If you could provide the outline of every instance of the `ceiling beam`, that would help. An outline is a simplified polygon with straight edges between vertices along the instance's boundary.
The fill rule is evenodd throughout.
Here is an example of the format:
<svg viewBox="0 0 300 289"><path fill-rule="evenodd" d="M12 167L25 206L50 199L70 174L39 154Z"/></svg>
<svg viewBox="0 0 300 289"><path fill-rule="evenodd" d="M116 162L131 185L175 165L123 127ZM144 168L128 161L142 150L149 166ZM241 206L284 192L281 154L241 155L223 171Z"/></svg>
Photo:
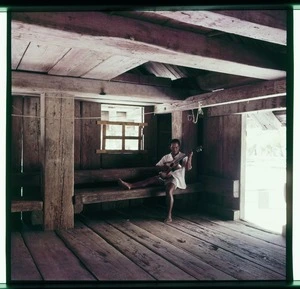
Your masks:
<svg viewBox="0 0 300 289"><path fill-rule="evenodd" d="M278 110L276 111L282 110L282 111L286 110L286 95L262 99L247 101L240 102L209 107L203 109L205 117L210 117L228 115L232 114L249 112L258 111L268 111Z"/></svg>
<svg viewBox="0 0 300 289"><path fill-rule="evenodd" d="M252 11L245 10L237 11L239 10L230 11L229 15L217 13L218 11L195 10L191 11L161 11L149 12L175 20L207 28L221 31L255 39L265 41L282 45L286 45L287 41L286 26L281 25L282 28L277 28L276 17L271 18L271 12L268 14L262 11L255 10L255 15ZM287 13L283 9L282 13ZM277 15L275 11L275 16Z"/></svg>
<svg viewBox="0 0 300 289"><path fill-rule="evenodd" d="M285 78L280 80L270 81L264 81L259 83L246 85L241 86L222 90L209 93L206 93L189 97L187 99L180 102L176 102L165 104L159 104L155 106L154 113L158 114L165 113L169 113L180 110L181 111L216 106L226 104L248 101L257 99L261 99L285 95L286 93L286 82Z"/></svg>
<svg viewBox="0 0 300 289"><path fill-rule="evenodd" d="M155 86L143 84L135 84L116 81L105 81L68 77L55 76L35 73L12 71L12 93L16 95L38 95L42 93L59 91L62 93L70 94L78 98L101 100L108 102L140 102L147 103L150 105L165 102L171 102L184 99L184 94L187 92L172 89L166 86Z"/></svg>
<svg viewBox="0 0 300 289"><path fill-rule="evenodd" d="M131 57L147 61L152 61L230 74L267 80L282 78L286 76L286 71L281 68L267 57L236 43L226 42L211 38L192 32L178 30L134 19L97 12L49 12L31 13L23 12L21 13L12 13L12 38L36 43L58 45L83 49L87 48L98 51Z"/></svg>

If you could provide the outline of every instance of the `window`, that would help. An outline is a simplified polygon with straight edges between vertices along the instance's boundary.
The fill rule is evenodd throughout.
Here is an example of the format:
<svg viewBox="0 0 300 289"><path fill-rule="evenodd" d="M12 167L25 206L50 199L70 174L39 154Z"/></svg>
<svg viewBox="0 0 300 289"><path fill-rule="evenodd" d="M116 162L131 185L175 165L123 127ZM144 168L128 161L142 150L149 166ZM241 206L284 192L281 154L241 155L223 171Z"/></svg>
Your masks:
<svg viewBox="0 0 300 289"><path fill-rule="evenodd" d="M97 123L101 128L100 150L99 148L96 153L119 153L130 152L132 153L144 151L143 134L143 129L147 124L143 122L144 116L144 110L142 107L119 105L115 105L101 104L101 121L97 121Z"/></svg>

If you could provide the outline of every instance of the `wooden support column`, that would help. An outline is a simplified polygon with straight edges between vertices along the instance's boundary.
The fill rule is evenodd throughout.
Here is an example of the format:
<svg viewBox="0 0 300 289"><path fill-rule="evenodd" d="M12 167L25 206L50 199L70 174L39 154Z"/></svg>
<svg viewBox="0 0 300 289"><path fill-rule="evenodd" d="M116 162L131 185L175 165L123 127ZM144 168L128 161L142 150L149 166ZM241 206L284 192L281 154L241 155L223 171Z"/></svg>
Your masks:
<svg viewBox="0 0 300 289"><path fill-rule="evenodd" d="M74 212L72 198L74 191L74 97L59 93L47 93L41 95L41 142L43 153L43 168L44 208L44 230L48 230L65 229L74 227Z"/></svg>
<svg viewBox="0 0 300 289"><path fill-rule="evenodd" d="M176 111L172 112L172 139L176 138L182 141L182 111Z"/></svg>

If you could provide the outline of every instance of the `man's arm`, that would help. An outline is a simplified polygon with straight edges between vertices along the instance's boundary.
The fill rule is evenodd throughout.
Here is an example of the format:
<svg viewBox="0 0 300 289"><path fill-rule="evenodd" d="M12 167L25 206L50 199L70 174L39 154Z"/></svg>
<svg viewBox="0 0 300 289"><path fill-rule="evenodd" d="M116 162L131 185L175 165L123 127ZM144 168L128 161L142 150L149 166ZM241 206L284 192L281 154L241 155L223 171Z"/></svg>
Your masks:
<svg viewBox="0 0 300 289"><path fill-rule="evenodd" d="M190 152L188 156L188 158L185 164L186 171L187 170L191 170L192 168L192 160L193 152Z"/></svg>

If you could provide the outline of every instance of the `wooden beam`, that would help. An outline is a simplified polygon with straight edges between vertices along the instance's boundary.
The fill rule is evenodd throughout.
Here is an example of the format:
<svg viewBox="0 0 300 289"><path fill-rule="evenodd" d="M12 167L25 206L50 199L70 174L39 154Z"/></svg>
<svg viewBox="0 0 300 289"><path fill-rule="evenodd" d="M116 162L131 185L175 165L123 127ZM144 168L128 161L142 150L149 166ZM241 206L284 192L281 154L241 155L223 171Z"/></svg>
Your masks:
<svg viewBox="0 0 300 289"><path fill-rule="evenodd" d="M184 99L186 92L175 90L165 86L156 86L141 84L134 84L110 81L103 81L70 77L53 76L34 73L12 71L12 93L17 95L28 94L39 95L42 93L54 93L58 90L63 93L67 93L77 97L84 98L102 100L106 100L114 103L121 101L141 102L151 104L155 104L163 102L171 102L175 100L180 100ZM103 94L99 94L102 90Z"/></svg>
<svg viewBox="0 0 300 289"><path fill-rule="evenodd" d="M23 12L21 13L12 13L12 39L19 39L40 44L58 45L71 48L92 49L98 51L140 59L213 71L262 79L277 79L286 76L286 72L272 61L252 50L240 45L209 38L199 34L187 31L182 31L171 28L134 19L97 12L51 12L29 13Z"/></svg>
<svg viewBox="0 0 300 289"><path fill-rule="evenodd" d="M207 117L226 115L237 113L251 112L255 111L278 110L286 110L286 95L283 96L275 97L255 100L247 101L236 103L221 105L212 107L208 107L204 109L204 115Z"/></svg>
<svg viewBox="0 0 300 289"><path fill-rule="evenodd" d="M169 104L164 104L156 105L154 111L155 114L164 113L170 113L177 110L189 110L199 108L199 104L203 108L207 107L211 107L219 105L229 104L254 100L261 99L277 97L282 96L286 94L286 79L281 80L271 81L266 81L254 84L246 85L237 87L214 92L197 95L189 97L185 100L180 102L176 102Z"/></svg>
<svg viewBox="0 0 300 289"><path fill-rule="evenodd" d="M271 14L267 22L266 20L262 21L261 19L267 18L268 15L262 11L257 10L253 13L244 9L240 11L236 10L231 12L231 16L225 14L221 14L216 11L198 10L194 11L159 11L151 12L159 15L178 21L208 28L255 39L265 41L282 45L286 45L286 39L287 37L286 28L283 24L281 28L277 28L276 21L276 15L271 20ZM287 13L283 9L281 13ZM268 12L272 14L272 10ZM264 24L257 23L260 22Z"/></svg>
<svg viewBox="0 0 300 289"><path fill-rule="evenodd" d="M195 81L202 90L211 91L222 89L230 88L243 85L252 84L261 82L261 80L257 79L239 76L226 74L212 72L208 72L208 73L202 75L196 76Z"/></svg>
<svg viewBox="0 0 300 289"><path fill-rule="evenodd" d="M43 209L43 201L35 200L13 200L11 204L11 211L12 213L16 212L35 211L42 211Z"/></svg>
<svg viewBox="0 0 300 289"><path fill-rule="evenodd" d="M43 163L44 181L44 230L66 229L74 227L74 213L72 199L74 191L74 103L74 99L59 93L50 95L45 93L42 97L41 105L45 108L42 110L45 115L41 115L44 120L44 127L40 129L44 130L44 159Z"/></svg>

